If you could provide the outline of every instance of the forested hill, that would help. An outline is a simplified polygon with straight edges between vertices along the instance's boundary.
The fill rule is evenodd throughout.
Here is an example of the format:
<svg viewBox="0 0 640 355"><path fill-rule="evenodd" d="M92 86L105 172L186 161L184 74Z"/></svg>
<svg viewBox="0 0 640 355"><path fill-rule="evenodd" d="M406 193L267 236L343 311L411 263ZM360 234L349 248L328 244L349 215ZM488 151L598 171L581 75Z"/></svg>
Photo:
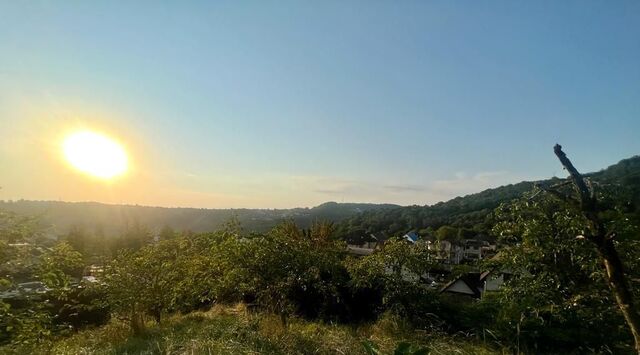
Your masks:
<svg viewBox="0 0 640 355"><path fill-rule="evenodd" d="M124 205L112 205L93 202L21 201L0 201L0 209L8 210L24 215L39 216L44 224L52 226L52 232L58 235L66 234L71 228L80 227L91 233L97 233L112 236L121 234L127 225L139 224L148 228L152 231L157 231L167 226L177 231L187 231L199 232L218 230L235 216L246 231L265 232L284 219L293 219L300 227L306 227L316 220L326 220L338 222L369 210L397 208L397 205L385 204L345 203L328 202L312 208L276 209L217 209L171 208Z"/></svg>
<svg viewBox="0 0 640 355"><path fill-rule="evenodd" d="M524 193L531 190L536 183L549 184L559 179L557 178L540 181L527 181L491 189L428 206L416 206L400 207L382 210L373 210L362 213L342 222L338 227L339 234L344 239L356 241L369 234L383 232L390 236L402 234L410 230L417 230L421 235L430 234L441 226L447 225L468 231L472 234L485 234L491 226L490 213L503 202L507 202L519 197ZM595 182L608 185L621 185L628 189L629 199L633 201L636 209L640 208L640 156L634 156L598 172L585 174Z"/></svg>
<svg viewBox="0 0 640 355"><path fill-rule="evenodd" d="M291 219L305 229L313 220L326 220L338 222L338 234L345 239L357 239L369 233L385 232L390 236L413 230L428 234L427 228L434 230L444 225L485 233L492 223L487 217L492 210L502 203L513 199L532 189L535 182L522 182L487 190L428 206L414 206L402 207L390 204L372 204L328 202L312 208L276 209L216 209L170 208L122 205L112 205L90 202L77 203L52 201L0 201L0 208L26 215L39 215L44 224L52 225L54 234L65 234L74 226L83 227L86 231L111 236L121 234L127 225L140 224L157 231L166 225L178 231L187 230L197 232L217 230L235 215L246 231L265 232L282 220ZM587 174L591 179L602 184L619 184L628 188L637 209L640 204L640 156L634 156L598 172ZM537 182L552 183L552 179Z"/></svg>

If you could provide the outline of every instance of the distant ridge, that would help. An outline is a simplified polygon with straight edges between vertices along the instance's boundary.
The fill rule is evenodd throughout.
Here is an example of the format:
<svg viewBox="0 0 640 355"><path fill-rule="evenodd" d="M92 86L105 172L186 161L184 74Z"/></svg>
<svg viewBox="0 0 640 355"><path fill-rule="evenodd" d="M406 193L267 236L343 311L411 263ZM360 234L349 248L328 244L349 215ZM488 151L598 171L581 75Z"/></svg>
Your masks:
<svg viewBox="0 0 640 355"><path fill-rule="evenodd" d="M157 207L130 205L115 205L93 202L32 201L25 200L13 201L0 201L0 208L22 214L40 216L44 223L52 225L54 233L61 234L67 233L73 225L83 227L89 232L100 230L107 236L119 235L127 224L139 223L157 231L166 225L178 231L187 230L198 232L217 230L233 217L237 217L245 230L259 232L267 231L282 220L291 219L302 227L306 227L316 220L326 220L338 223L338 233L345 239L373 232L385 232L391 235L445 225L486 231L488 214L503 202L507 202L532 189L535 183L550 183L559 178L538 181L525 181L490 189L430 205L402 207L392 204L350 203L327 202L311 208L273 209L220 209ZM584 174L598 183L624 185L631 193L630 199L640 211L640 156L633 156L597 172Z"/></svg>
<svg viewBox="0 0 640 355"><path fill-rule="evenodd" d="M376 209L395 208L399 205L359 203L344 203L328 202L312 208L276 209L217 209L145 206L108 204L96 202L76 202L20 200L16 201L0 201L0 208L21 214L39 216L44 224L51 225L55 234L65 234L73 227L81 227L90 232L100 232L107 236L118 235L129 224L138 223L148 227L153 231L159 231L164 225L179 231L187 230L195 232L212 231L218 229L235 216L247 231L265 232L282 220L292 219L301 226L308 226L315 220L327 220L338 222L363 212Z"/></svg>

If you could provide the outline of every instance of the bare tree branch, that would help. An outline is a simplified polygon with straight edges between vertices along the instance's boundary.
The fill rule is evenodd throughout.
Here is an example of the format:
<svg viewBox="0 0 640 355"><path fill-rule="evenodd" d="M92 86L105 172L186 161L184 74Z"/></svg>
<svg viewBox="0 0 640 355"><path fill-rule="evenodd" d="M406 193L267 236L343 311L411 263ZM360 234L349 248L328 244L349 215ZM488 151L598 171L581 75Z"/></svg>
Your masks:
<svg viewBox="0 0 640 355"><path fill-rule="evenodd" d="M566 155L562 150L561 145L557 144L554 147L554 152L560 161L564 168L568 171L573 182L575 188L579 195L583 210L595 209L595 200L592 196L591 192L589 188L585 182L582 176L573 165Z"/></svg>
<svg viewBox="0 0 640 355"><path fill-rule="evenodd" d="M591 232L586 237L594 243L602 259L606 272L606 280L616 300L618 306L634 338L636 352L640 353L640 316L636 310L631 292L625 274L623 264L616 249L613 239L616 235L615 231L606 232L606 228L598 213L598 202L593 188L576 169L563 151L561 145L557 144L554 147L554 152L564 167L569 173L579 197L579 208L590 223ZM571 198L551 188L548 192L561 199L569 199Z"/></svg>

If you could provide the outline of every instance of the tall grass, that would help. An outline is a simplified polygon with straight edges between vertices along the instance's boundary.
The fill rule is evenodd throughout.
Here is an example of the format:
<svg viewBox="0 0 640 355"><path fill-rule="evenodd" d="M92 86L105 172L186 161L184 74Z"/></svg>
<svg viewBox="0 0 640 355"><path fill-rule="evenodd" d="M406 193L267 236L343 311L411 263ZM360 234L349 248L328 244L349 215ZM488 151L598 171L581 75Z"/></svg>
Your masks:
<svg viewBox="0 0 640 355"><path fill-rule="evenodd" d="M249 313L243 305L233 307L216 307L206 312L196 312L186 315L176 315L169 317L160 325L150 324L147 331L141 336L132 336L126 325L115 320L100 328L80 332L70 337L44 344L30 353L57 354L279 354L366 354L363 342L367 340L377 344L382 354L392 353L399 342L409 342L415 346L428 348L430 354L493 354L498 352L471 339L417 331L401 320L390 315L385 315L375 323L355 326L315 322L294 318L283 325L279 316L261 313ZM11 352L22 353L27 349L15 349Z"/></svg>

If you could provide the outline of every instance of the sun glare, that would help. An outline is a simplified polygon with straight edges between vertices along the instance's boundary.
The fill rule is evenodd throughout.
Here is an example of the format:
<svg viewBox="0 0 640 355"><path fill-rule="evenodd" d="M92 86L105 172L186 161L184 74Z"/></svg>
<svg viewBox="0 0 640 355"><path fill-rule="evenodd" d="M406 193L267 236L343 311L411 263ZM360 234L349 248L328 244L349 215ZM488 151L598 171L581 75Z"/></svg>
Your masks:
<svg viewBox="0 0 640 355"><path fill-rule="evenodd" d="M101 134L88 131L84 131L74 133L65 138L63 144L63 152L66 159L73 167L80 171L99 178L108 179L124 174L127 169L127 155L123 147L115 141Z"/></svg>

